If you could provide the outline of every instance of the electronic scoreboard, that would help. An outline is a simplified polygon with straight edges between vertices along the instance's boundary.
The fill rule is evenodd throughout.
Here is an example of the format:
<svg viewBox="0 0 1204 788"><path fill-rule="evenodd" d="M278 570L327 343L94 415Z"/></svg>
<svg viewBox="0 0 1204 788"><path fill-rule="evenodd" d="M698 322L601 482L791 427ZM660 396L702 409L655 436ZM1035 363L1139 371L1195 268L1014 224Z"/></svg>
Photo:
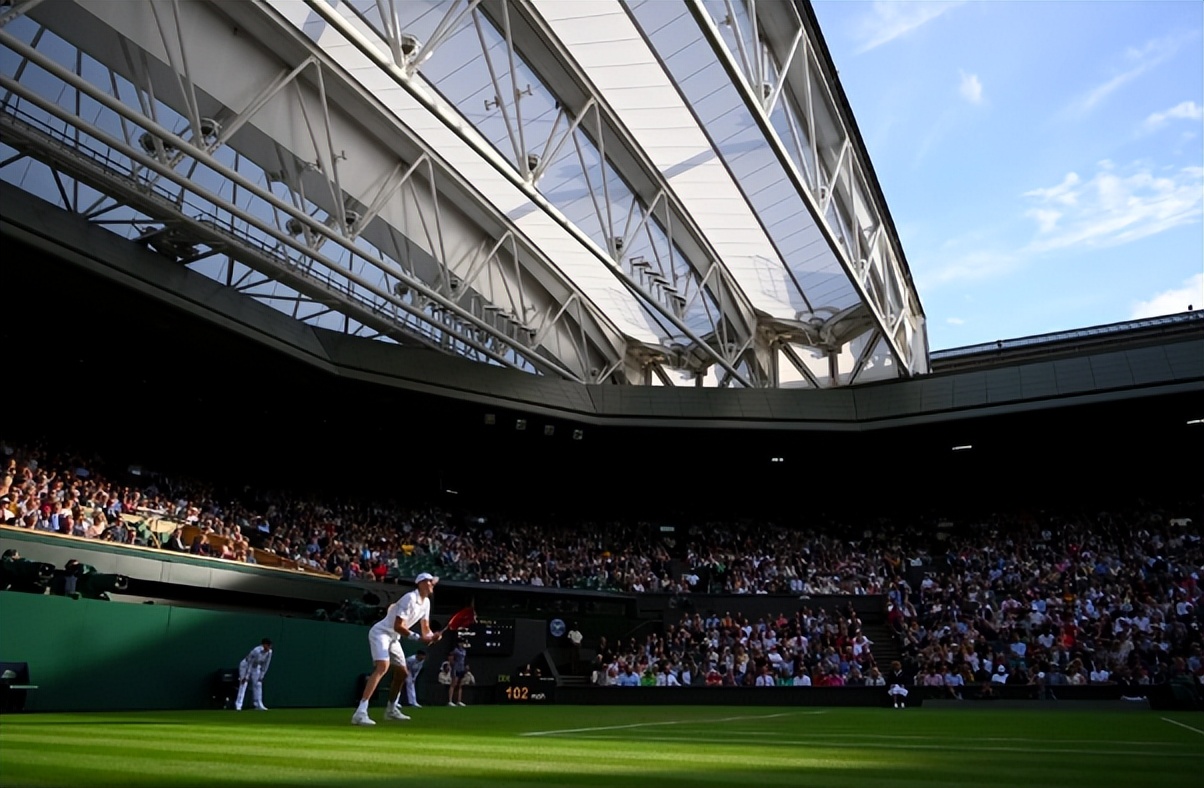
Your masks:
<svg viewBox="0 0 1204 788"><path fill-rule="evenodd" d="M508 656L513 653L515 638L515 626L513 620L490 619L478 618L474 624L459 630L456 635L465 645L465 650L469 658L476 656Z"/></svg>

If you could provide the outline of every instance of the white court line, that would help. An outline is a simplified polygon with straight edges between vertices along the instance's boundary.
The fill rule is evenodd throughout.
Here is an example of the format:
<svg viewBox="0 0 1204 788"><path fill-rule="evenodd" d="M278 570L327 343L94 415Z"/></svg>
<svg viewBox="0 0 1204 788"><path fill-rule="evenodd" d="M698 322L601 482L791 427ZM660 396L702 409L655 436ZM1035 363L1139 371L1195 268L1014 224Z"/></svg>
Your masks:
<svg viewBox="0 0 1204 788"><path fill-rule="evenodd" d="M858 740L855 746L871 749L900 750L944 750L954 752L965 752L1086 755L1099 756L1148 756L1152 754L1147 750L1110 750L1058 748L953 746L947 743L936 744L894 743L867 742ZM644 736L639 741L644 742L650 741L705 744L733 744L730 738ZM793 745L803 744L824 747L840 746L836 743L802 738L782 738L770 744ZM1179 758L1204 759L1204 753L1158 752L1158 758ZM596 740L629 741L612 736L586 736L581 738Z"/></svg>
<svg viewBox="0 0 1204 788"><path fill-rule="evenodd" d="M911 741L925 741L933 739L932 735L916 734L871 734L856 732L829 732L809 731L805 734L810 739L850 739L858 741L869 739L877 739ZM1182 745L1178 742L1126 740L1118 741L1094 739L1057 739L1059 744L1097 744L1151 747L1176 747ZM974 737L979 742L1000 742L1048 744L1050 739L1021 737ZM752 731L743 730L739 731L725 731L725 736L732 737L750 738L779 737L783 734L779 731L756 730Z"/></svg>
<svg viewBox="0 0 1204 788"><path fill-rule="evenodd" d="M686 724L707 724L748 720L768 719L806 714L824 714L823 710L817 711L778 713L769 715L739 716L705 720L700 719L675 720L617 725L543 731L521 733L520 736L544 736L564 734L626 729L655 726Z"/></svg>
<svg viewBox="0 0 1204 788"><path fill-rule="evenodd" d="M1194 732L1198 734L1204 735L1204 730L1199 729L1194 727L1165 717L1161 717L1162 720Z"/></svg>

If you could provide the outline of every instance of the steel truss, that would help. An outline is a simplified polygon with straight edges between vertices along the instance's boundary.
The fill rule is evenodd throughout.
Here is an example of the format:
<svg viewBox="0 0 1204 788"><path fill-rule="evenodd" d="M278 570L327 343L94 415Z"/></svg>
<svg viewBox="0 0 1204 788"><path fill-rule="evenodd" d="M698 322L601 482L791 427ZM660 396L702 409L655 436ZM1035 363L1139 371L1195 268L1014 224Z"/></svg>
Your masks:
<svg viewBox="0 0 1204 788"><path fill-rule="evenodd" d="M435 348L473 360L580 383L780 386L783 360L810 387L855 382L886 342L906 375L926 364L921 314L884 211L863 219L880 201L866 183L848 136L833 167L829 142L801 132L784 144L769 121L787 107L792 129L809 130L831 102L804 103L822 81L800 24L784 59L773 41L755 38L742 57L742 84L774 84L757 102L772 139L820 217L864 301L854 307L775 317L756 307L705 231L530 2L503 0L352 0L250 0L238 3L156 0L139 4L52 0L16 4L0 17L3 161L0 176L301 321L350 334ZM735 62L713 27L711 42ZM800 82L794 53L807 52ZM855 348L851 371L837 362Z"/></svg>
<svg viewBox="0 0 1204 788"><path fill-rule="evenodd" d="M26 17L0 31L6 53L3 141L18 154L6 159L5 176L162 253L301 320L348 333L430 346L480 361L587 383L620 373L627 340L565 280L548 277L559 301L531 274L540 252L500 220L488 237L458 209L467 202L433 151L410 148L370 174L346 164L348 151L384 153L383 147L350 122L338 73L317 53L298 48L296 62L255 72L256 59L240 52L243 101L236 109L213 97L217 70L198 31L200 3L146 3L154 12L154 26L139 40L105 31L91 37L66 23L64 33L88 45L74 48L54 29ZM64 189L45 186L87 176L78 185L97 192L88 205L69 199ZM456 270L475 270L497 290L488 296L464 286ZM47 165L52 176L30 171L25 156ZM281 131L280 117L290 117L288 134ZM105 3L102 13L128 5Z"/></svg>
<svg viewBox="0 0 1204 788"><path fill-rule="evenodd" d="M669 368L685 371L699 384L712 365L722 369L721 384L770 385L766 371L754 350L756 319L753 310L659 174L643 157L562 51L557 51L528 5L501 1L440 3L422 27L423 5L365 1L332 5L322 0L306 0L314 12L454 128L472 122L474 134L464 134L480 154L504 158L506 174L536 203L552 214L569 213L572 231L591 252L587 265L601 265L650 312L660 341L630 343L628 353L633 365L644 371L640 381L674 384ZM455 101L446 79L426 79L440 48L455 51L459 83L470 85L467 98ZM553 168L562 173L558 181L577 184L573 199L566 200L544 177ZM472 118L469 102L478 98L488 118ZM433 25L433 30L425 40L412 31ZM397 16L402 9L411 13L405 20ZM478 73L470 77L463 73L475 67Z"/></svg>
<svg viewBox="0 0 1204 788"><path fill-rule="evenodd" d="M840 324L848 315L829 317L821 328L839 342L870 330L886 341L907 375L928 372L928 351L923 313L884 201L871 173L868 156L855 131L855 124L832 90L834 73L823 54L818 30L801 3L751 0L688 0L703 32L723 59L764 129L765 134L800 193L806 195L812 215L825 228L842 265L873 319ZM864 368L864 355L858 358L857 369Z"/></svg>

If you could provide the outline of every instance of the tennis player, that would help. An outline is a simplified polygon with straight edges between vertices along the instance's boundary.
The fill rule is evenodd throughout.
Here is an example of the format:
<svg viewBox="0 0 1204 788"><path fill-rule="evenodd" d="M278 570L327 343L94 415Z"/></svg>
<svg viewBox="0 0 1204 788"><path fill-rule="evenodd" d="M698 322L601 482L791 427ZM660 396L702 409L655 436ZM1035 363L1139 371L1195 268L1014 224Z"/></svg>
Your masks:
<svg viewBox="0 0 1204 788"><path fill-rule="evenodd" d="M368 637L374 667L366 682L363 695L351 721L355 725L371 726L376 724L368 715L368 705L381 680L390 669L401 674L398 678L404 679L408 673L405 656L400 639L416 640L428 645L439 642L441 632L432 632L429 625L430 598L439 579L426 571L415 577L416 589L406 594L390 606L385 616L370 629ZM409 720L408 716L390 700L385 716L386 720Z"/></svg>

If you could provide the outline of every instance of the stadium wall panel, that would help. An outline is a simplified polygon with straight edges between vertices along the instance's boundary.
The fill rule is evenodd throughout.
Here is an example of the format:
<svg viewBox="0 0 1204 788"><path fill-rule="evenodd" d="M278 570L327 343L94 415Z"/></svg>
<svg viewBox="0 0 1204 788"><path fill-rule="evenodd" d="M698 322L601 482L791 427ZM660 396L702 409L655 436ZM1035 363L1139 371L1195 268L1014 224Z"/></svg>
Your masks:
<svg viewBox="0 0 1204 788"><path fill-rule="evenodd" d="M27 711L180 709L211 707L214 678L221 669L235 669L243 656L264 637L272 638L276 651L265 685L264 702L270 707L314 707L351 705L359 675L371 668L366 647L366 626L160 605L141 605L4 591L0 597L0 660L29 663L31 682L39 687L27 695Z"/></svg>

